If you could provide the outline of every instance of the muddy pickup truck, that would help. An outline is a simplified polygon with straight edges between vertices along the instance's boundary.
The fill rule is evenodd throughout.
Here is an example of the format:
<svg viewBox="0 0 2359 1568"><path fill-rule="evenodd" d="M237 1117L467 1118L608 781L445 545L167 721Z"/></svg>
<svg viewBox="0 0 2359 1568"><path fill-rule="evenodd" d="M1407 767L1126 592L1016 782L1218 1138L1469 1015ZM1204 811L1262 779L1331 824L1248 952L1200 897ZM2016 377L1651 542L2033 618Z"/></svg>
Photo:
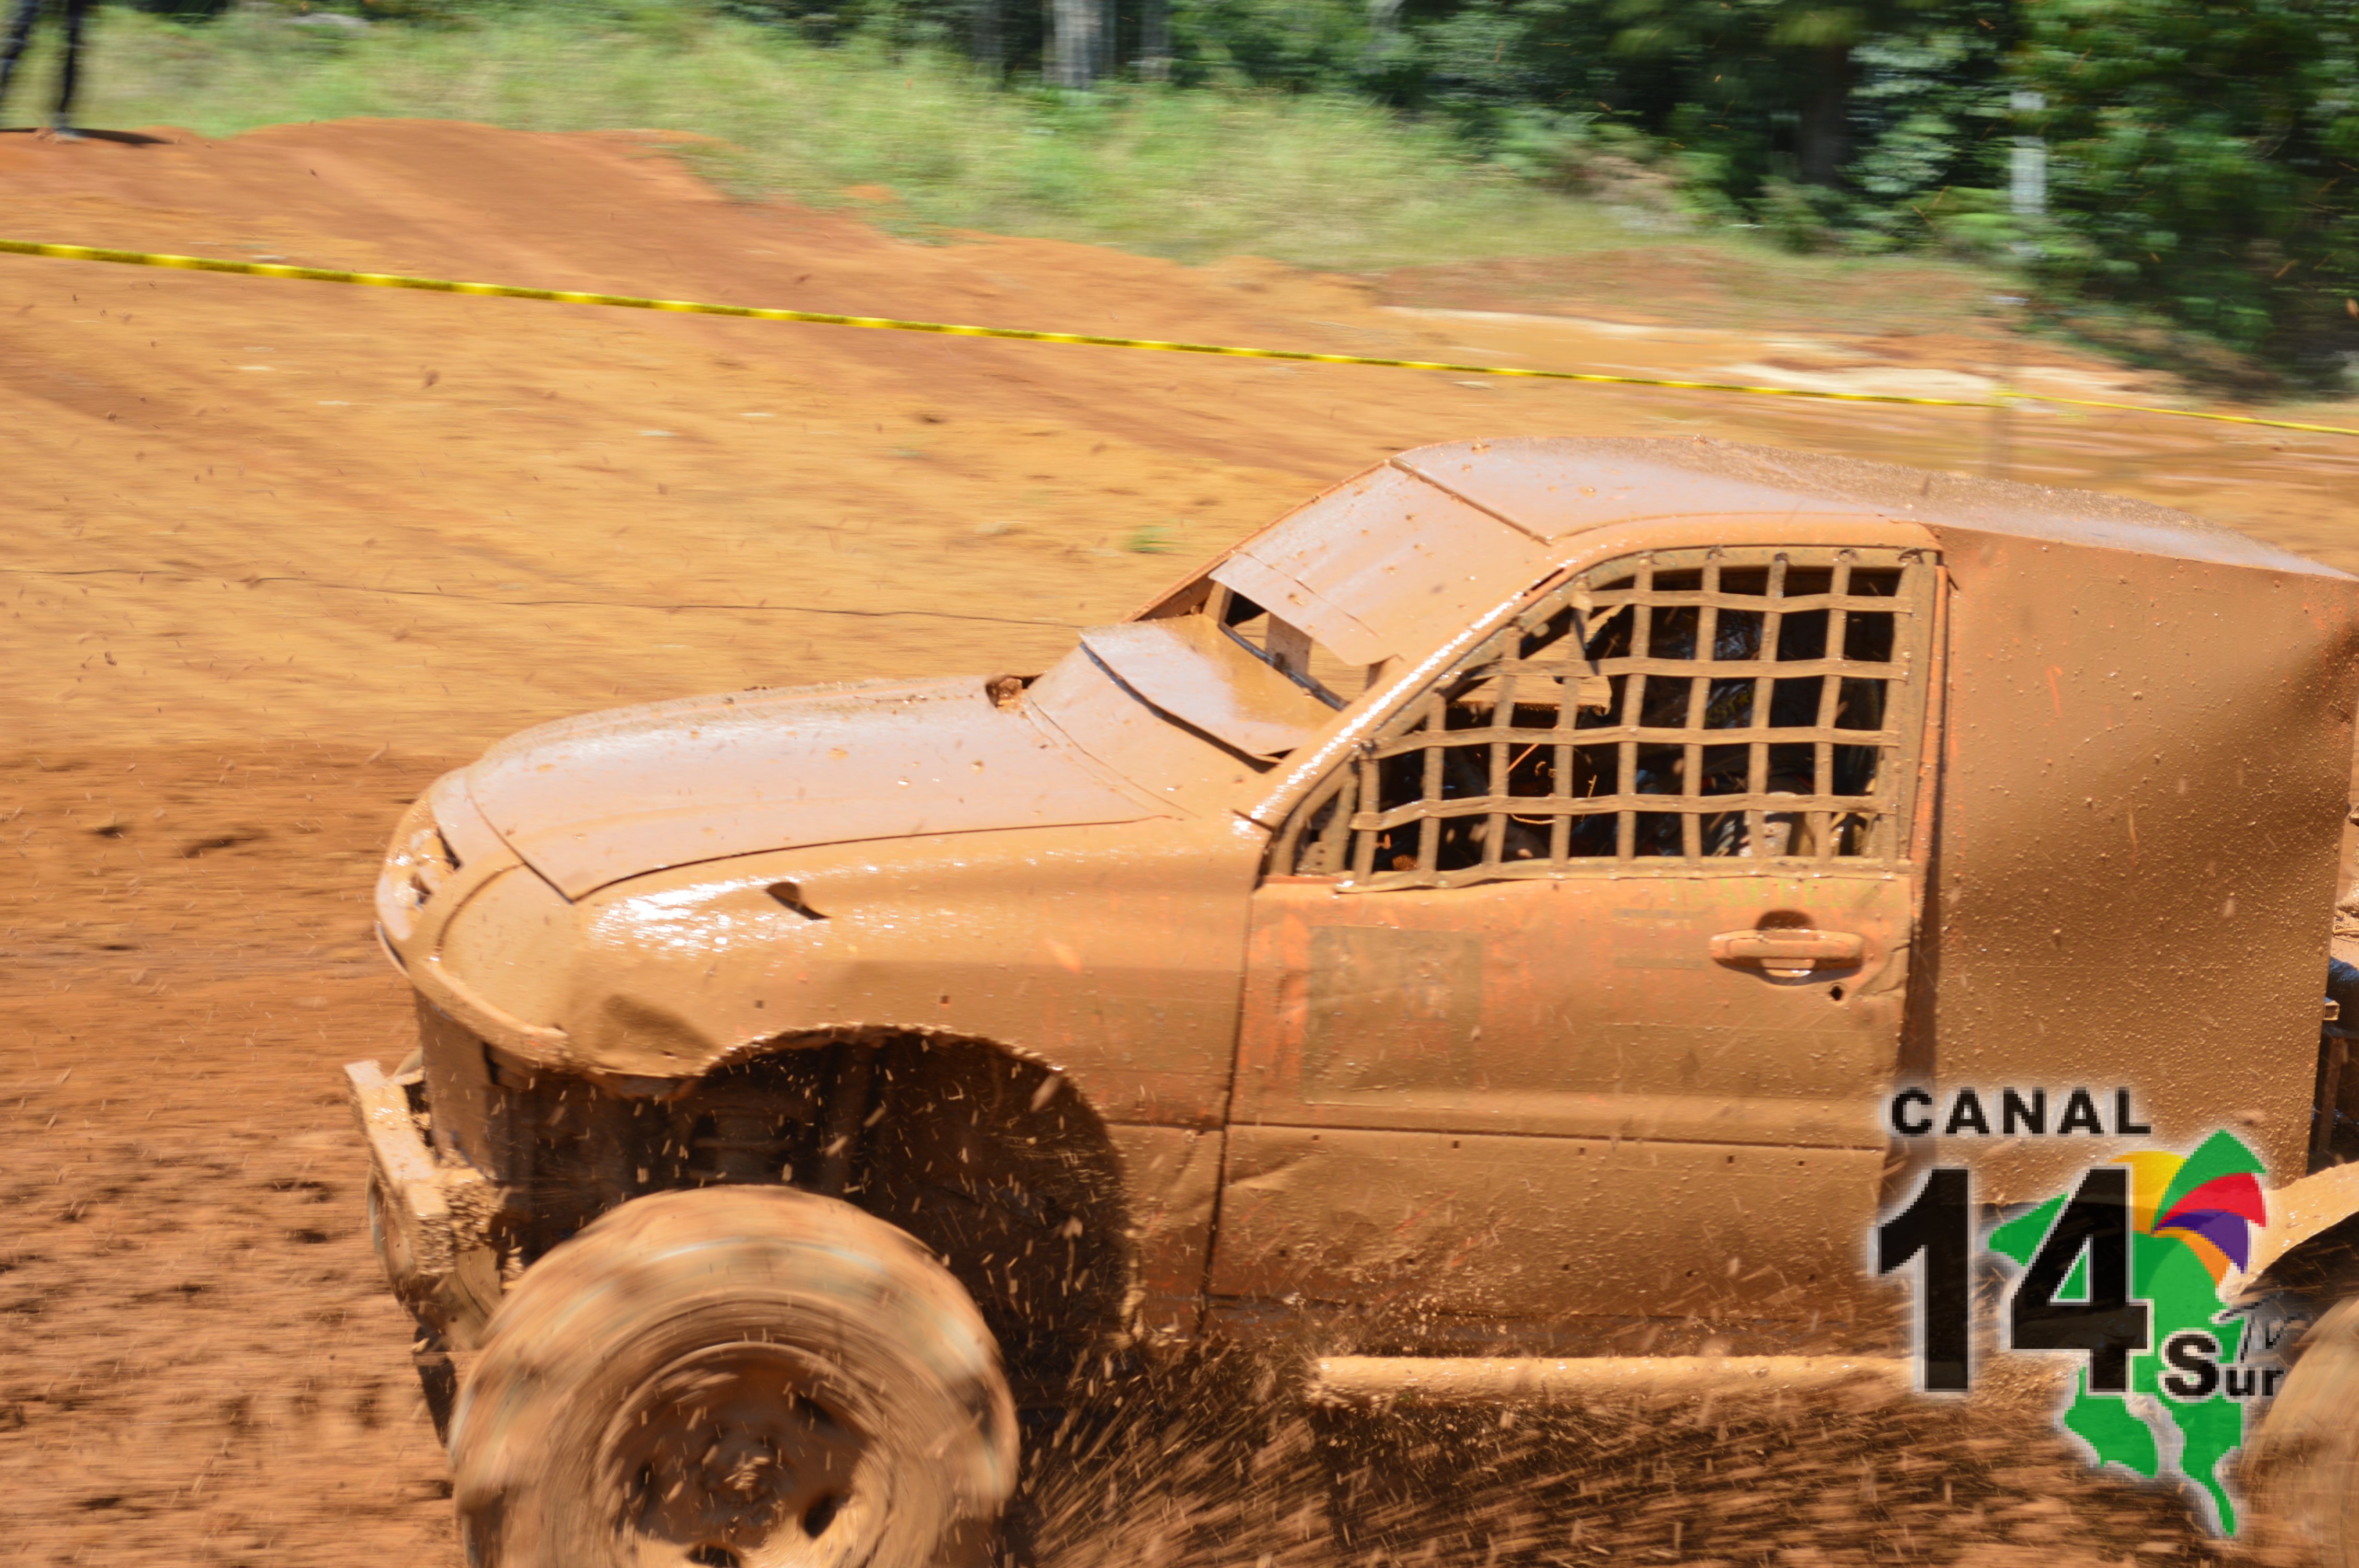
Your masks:
<svg viewBox="0 0 2359 1568"><path fill-rule="evenodd" d="M2098 1087L2099 1123L2071 1138L1979 1140L1975 1202L2004 1210L2130 1147L2180 1147L2228 1125L2267 1161L2271 1221L2248 1278L2333 1325L2359 1195L2340 1032L2321 1022L2351 773L2359 580L2179 514L2097 496L1694 440L1495 439L1409 450L1300 505L1121 624L1092 628L1046 673L747 691L598 714L527 731L434 785L401 822L376 892L384 945L417 990L419 1050L395 1071L347 1069L372 1157L372 1225L447 1434L472 1564L923 1564L973 1554L1015 1485L1019 1409L1058 1401L1073 1378L1222 1340L1290 1357L1309 1396L1479 1398L1819 1378L1911 1364L1907 1292L1876 1276L1872 1236L1946 1140L1898 1138L1897 1091ZM2359 1351L2295 1359L2288 1504L2339 1563L2358 1561Z"/></svg>

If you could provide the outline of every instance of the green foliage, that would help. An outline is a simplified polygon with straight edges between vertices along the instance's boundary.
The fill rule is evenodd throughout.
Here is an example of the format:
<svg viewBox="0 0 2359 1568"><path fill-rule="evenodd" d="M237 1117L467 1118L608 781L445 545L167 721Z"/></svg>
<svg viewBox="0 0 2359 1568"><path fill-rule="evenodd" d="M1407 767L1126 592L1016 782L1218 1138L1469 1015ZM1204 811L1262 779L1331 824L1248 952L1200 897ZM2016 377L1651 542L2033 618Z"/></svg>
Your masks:
<svg viewBox="0 0 2359 1568"><path fill-rule="evenodd" d="M985 42L985 0L713 0L709 8L713 15L790 32L810 41L831 44L864 38L900 48L924 47L973 50ZM1042 33L1039 7L1010 8L1002 4L996 20L996 49L1004 58L1011 49L1025 60L1038 60Z"/></svg>
<svg viewBox="0 0 2359 1568"><path fill-rule="evenodd" d="M1144 524L1126 535L1120 545L1124 551L1141 554L1176 554L1180 547L1172 528L1164 524Z"/></svg>
<svg viewBox="0 0 2359 1568"><path fill-rule="evenodd" d="M1914 28L1878 36L1853 50L1860 70L1852 96L1854 149L1848 171L1853 200L1848 216L1861 237L1872 236L1882 244L1855 243L1855 249L1934 242L1950 250L1989 257L2005 254L2006 240L1975 221L1992 214L1993 189L2005 187L2009 145L2006 138L2008 83L2004 73L2004 52L2014 40L2010 17L1975 15L1994 8L1954 5L1916 13Z"/></svg>
<svg viewBox="0 0 2359 1568"><path fill-rule="evenodd" d="M1839 242L1834 223L1840 197L1823 188L1801 186L1785 179L1773 178L1765 182L1755 208L1762 226L1781 247L1799 254L1837 248Z"/></svg>
<svg viewBox="0 0 2359 1568"><path fill-rule="evenodd" d="M1336 0L1175 0L1170 12L1179 80L1183 83L1210 81L1271 86L1298 92L1355 86L1370 62L1375 38L1365 8Z"/></svg>
<svg viewBox="0 0 2359 1568"><path fill-rule="evenodd" d="M201 20L218 15L228 6L232 0L129 0L134 9L149 14L166 16L187 21Z"/></svg>
<svg viewBox="0 0 2359 1568"><path fill-rule="evenodd" d="M2047 95L2047 112L2034 124L2053 144L2055 232L2046 239L2038 268L2050 287L2063 293L2156 306L2228 345L2313 368L2329 368L2354 347L2354 325L2345 301L2359 294L2359 5L2353 0L2247 0L2233 5L2171 0L2060 0L2035 13L2021 77Z"/></svg>

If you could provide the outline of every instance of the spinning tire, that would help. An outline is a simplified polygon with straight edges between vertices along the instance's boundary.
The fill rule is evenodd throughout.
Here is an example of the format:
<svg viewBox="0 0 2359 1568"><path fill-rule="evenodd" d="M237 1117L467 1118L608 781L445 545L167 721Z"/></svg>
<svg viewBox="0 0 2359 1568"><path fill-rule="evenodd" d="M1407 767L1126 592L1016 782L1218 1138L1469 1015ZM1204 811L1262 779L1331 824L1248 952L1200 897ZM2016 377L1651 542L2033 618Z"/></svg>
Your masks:
<svg viewBox="0 0 2359 1568"><path fill-rule="evenodd" d="M470 1568L925 1568L977 1557L1016 1476L1016 1425L996 1346L962 1286L910 1236L842 1202L779 1187L722 1187L647 1196L604 1216L530 1268L499 1307L453 1413L450 1444L455 1498Z"/></svg>

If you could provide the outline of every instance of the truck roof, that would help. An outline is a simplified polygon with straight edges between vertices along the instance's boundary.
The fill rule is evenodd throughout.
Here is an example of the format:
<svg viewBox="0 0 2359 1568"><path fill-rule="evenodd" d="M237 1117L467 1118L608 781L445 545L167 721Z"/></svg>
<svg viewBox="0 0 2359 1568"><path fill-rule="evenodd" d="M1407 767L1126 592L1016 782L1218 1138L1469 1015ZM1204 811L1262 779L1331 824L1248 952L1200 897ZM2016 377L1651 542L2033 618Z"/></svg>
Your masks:
<svg viewBox="0 0 2359 1568"><path fill-rule="evenodd" d="M1575 536L1616 524L1669 517L1864 516L2230 567L2333 577L2347 575L2179 511L2092 492L1974 478L1848 459L1809 455L1705 438L1517 438L1440 444L1408 450L1331 489L1246 541L1213 569L1213 578L1303 627L1347 660L1364 663L1414 651L1419 637L1521 592L1575 549Z"/></svg>
<svg viewBox="0 0 2359 1568"><path fill-rule="evenodd" d="M1538 536L1549 540L1614 523L1658 516L1778 513L1873 514L2099 547L2127 549L2219 564L2330 573L2326 568L2180 511L2090 492L1962 476L1896 465L1697 438L1526 438L1448 443L1410 449L1389 461Z"/></svg>

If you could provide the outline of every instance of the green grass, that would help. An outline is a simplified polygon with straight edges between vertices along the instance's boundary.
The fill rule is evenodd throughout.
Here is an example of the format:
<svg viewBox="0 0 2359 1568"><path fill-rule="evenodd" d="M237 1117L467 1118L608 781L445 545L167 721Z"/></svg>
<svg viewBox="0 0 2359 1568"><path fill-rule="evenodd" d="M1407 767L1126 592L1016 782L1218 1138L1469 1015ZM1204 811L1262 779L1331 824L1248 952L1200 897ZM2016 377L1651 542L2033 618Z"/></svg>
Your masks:
<svg viewBox="0 0 2359 1568"><path fill-rule="evenodd" d="M988 87L955 58L855 45L828 50L745 25L710 18L681 3L642 10L636 21L527 9L482 12L453 27L383 24L361 33L295 24L256 9L190 27L114 7L99 13L86 61L86 124L124 127L171 124L216 137L270 124L374 115L464 119L529 130L657 128L698 133L727 145L701 155L707 172L729 189L834 204L847 187L886 186L898 200L863 210L902 230L949 227L1103 243L1190 262L1245 253L1318 268L1355 270L1508 254L1559 254L1631 240L1603 210L1530 185L1470 157L1445 134L1350 98L1124 86L1085 97ZM45 98L42 81L25 82L9 118L21 124Z"/></svg>

